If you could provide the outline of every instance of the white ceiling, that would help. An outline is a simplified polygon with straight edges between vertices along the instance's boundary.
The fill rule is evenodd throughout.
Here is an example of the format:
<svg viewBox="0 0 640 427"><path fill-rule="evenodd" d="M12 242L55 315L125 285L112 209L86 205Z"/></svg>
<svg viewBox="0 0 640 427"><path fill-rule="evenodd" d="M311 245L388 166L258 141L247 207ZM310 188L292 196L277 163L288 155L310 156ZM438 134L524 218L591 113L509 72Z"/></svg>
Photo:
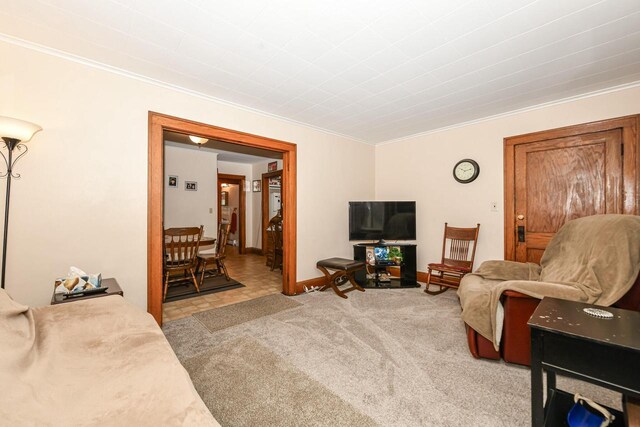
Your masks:
<svg viewBox="0 0 640 427"><path fill-rule="evenodd" d="M34 42L211 96L365 141L377 143L535 105L574 96L640 80L640 0L322 0L241 0L229 1L193 0L0 0L0 33Z"/></svg>

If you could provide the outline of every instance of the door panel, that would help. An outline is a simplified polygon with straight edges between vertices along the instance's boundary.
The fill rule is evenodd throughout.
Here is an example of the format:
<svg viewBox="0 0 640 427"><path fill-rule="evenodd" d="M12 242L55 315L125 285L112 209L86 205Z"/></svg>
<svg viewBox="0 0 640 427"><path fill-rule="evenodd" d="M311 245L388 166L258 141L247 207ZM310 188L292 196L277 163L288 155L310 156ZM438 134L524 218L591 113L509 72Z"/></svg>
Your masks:
<svg viewBox="0 0 640 427"><path fill-rule="evenodd" d="M621 154L622 134L620 129L546 140L517 145L514 152L515 228L522 226L525 231L524 242L518 242L516 235L515 254L517 261L538 263L548 243L561 226L571 219L598 214L623 212L622 171L622 158Z"/></svg>

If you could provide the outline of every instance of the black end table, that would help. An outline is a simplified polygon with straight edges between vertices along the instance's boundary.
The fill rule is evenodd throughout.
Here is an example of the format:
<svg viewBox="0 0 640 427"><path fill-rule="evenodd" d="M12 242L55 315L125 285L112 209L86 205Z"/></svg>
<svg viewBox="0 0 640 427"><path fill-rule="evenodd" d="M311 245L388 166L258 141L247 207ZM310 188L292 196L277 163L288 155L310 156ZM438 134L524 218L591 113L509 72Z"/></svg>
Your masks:
<svg viewBox="0 0 640 427"><path fill-rule="evenodd" d="M112 278L102 279L101 287L108 287L108 289L104 292L86 295L74 296L75 297L64 298L65 294L59 293L53 293L51 300L51 305L59 304L94 298L103 297L111 295L118 295L123 296L123 292L116 280L117 279Z"/></svg>
<svg viewBox="0 0 640 427"><path fill-rule="evenodd" d="M531 389L532 423L533 427L561 425L573 403L573 394L556 389L556 373L595 384L622 393L625 397L640 398L640 312L624 310L550 298L544 298L531 317L528 324L531 329ZM614 317L610 319L603 319L591 316L582 310L587 307L598 308L612 313ZM543 407L543 369L547 374L547 402ZM617 416L613 425L624 425L624 415L617 411L611 411Z"/></svg>

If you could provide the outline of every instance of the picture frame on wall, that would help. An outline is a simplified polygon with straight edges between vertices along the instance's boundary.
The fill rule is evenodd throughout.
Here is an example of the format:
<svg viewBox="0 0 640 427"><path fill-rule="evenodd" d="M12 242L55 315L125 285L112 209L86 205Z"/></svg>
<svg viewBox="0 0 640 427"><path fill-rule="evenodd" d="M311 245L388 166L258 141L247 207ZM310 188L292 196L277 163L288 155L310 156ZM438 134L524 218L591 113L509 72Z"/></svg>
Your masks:
<svg viewBox="0 0 640 427"><path fill-rule="evenodd" d="M253 192L261 192L261 181L259 180L253 180L252 184L252 188Z"/></svg>
<svg viewBox="0 0 640 427"><path fill-rule="evenodd" d="M277 161L272 162L268 163L268 172L272 172L277 170Z"/></svg>
<svg viewBox="0 0 640 427"><path fill-rule="evenodd" d="M185 190L188 191L197 191L197 182L191 181L185 181Z"/></svg>
<svg viewBox="0 0 640 427"><path fill-rule="evenodd" d="M228 206L228 204L229 192L225 191L224 191L222 192L221 193L221 206Z"/></svg>
<svg viewBox="0 0 640 427"><path fill-rule="evenodd" d="M173 176L169 175L168 178L168 187L171 188L178 188L178 176Z"/></svg>

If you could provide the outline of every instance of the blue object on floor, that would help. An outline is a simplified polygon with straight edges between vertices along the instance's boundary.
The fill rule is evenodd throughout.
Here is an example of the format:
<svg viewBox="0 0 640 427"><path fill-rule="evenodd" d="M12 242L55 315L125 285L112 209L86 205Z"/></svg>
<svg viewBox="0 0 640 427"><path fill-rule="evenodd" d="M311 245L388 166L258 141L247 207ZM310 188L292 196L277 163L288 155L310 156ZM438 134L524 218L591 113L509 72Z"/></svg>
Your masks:
<svg viewBox="0 0 640 427"><path fill-rule="evenodd" d="M583 397L578 394L574 396L575 403L567 415L567 420L569 427L606 427L613 421L614 417L604 408L589 399ZM596 413L591 411L599 411Z"/></svg>

